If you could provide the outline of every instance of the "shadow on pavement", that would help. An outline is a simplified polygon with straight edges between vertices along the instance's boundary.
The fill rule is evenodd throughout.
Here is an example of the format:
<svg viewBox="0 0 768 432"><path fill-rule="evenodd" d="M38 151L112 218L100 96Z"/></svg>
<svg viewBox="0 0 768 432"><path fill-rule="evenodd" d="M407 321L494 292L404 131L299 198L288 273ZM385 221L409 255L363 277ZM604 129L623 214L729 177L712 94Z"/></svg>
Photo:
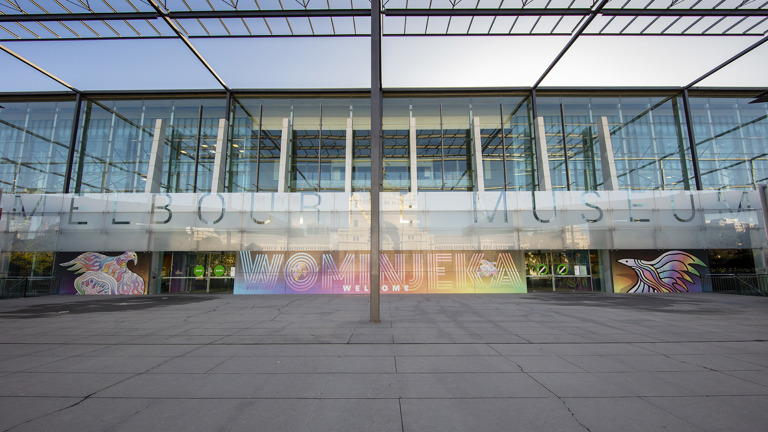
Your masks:
<svg viewBox="0 0 768 432"><path fill-rule="evenodd" d="M59 314L81 314L88 313L133 311L161 307L175 306L202 302L214 299L214 296L194 295L169 295L167 296L123 296L115 297L78 299L78 301L70 301L62 303L49 303L30 306L19 309L0 311L0 318L36 318Z"/></svg>
<svg viewBox="0 0 768 432"><path fill-rule="evenodd" d="M594 293L566 293L547 293L543 295L535 294L519 298L525 301L534 301L559 306L583 306L602 307L623 308L635 310L642 310L659 312L692 313L698 314L727 313L726 309L712 307L712 303L698 297L701 294L691 293L671 294L667 293L661 294L614 294Z"/></svg>

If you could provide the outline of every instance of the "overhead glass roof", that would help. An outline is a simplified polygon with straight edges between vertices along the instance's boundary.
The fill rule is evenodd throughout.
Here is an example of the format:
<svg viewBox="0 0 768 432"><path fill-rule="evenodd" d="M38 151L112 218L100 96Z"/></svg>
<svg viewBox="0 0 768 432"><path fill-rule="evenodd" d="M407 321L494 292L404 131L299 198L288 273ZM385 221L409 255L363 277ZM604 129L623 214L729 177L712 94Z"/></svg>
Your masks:
<svg viewBox="0 0 768 432"><path fill-rule="evenodd" d="M383 76L385 88L472 87L530 88L563 87L768 87L766 44L768 29L768 0L382 0ZM367 0L0 0L0 70L4 71L0 92L43 90L60 87L81 90L368 88L370 80L371 1Z"/></svg>

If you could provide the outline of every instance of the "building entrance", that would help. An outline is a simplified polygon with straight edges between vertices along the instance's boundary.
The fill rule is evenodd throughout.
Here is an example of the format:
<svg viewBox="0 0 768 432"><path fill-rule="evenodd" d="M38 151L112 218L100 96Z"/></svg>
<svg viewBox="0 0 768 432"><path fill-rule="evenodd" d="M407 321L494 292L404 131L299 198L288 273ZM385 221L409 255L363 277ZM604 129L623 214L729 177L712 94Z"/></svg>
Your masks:
<svg viewBox="0 0 768 432"><path fill-rule="evenodd" d="M234 273L236 256L235 252L218 252L206 253L184 252L170 252L163 255L162 283L161 288L161 293L232 293L234 286Z"/></svg>
<svg viewBox="0 0 768 432"><path fill-rule="evenodd" d="M537 251L535 252L526 252L525 256L526 262L526 280L528 292L578 291L593 291L592 270L592 264L598 261L597 253L589 251L561 251L551 252Z"/></svg>

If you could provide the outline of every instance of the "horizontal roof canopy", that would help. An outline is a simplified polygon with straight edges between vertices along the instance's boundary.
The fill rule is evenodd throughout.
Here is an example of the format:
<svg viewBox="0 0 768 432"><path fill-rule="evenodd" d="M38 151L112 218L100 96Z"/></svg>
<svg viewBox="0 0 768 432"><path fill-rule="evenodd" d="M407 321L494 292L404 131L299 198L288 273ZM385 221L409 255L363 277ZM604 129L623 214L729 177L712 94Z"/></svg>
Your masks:
<svg viewBox="0 0 768 432"><path fill-rule="evenodd" d="M382 0L383 76L385 88L557 87L768 87L766 43L768 31L768 0ZM13 74L15 82L0 84L0 91L48 91L55 87L85 90L366 88L370 80L370 1L359 0L0 0L0 67L5 71L30 70Z"/></svg>

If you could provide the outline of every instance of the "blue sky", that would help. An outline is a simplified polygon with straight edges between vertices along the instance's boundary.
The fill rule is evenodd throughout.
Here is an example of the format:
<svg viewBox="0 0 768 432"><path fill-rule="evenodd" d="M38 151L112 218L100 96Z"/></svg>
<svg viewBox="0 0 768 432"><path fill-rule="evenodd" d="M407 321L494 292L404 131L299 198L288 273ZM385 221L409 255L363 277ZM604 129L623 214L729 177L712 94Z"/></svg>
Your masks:
<svg viewBox="0 0 768 432"><path fill-rule="evenodd" d="M511 37L488 36L456 37L391 37L384 39L384 87L527 87L532 85L568 39L563 36ZM642 37L584 37L576 43L543 83L541 87L620 86L638 86L673 87L685 85L759 39L755 37ZM219 85L182 42L175 40L79 41L9 42L2 44L80 90L181 89L220 89ZM231 88L365 88L369 86L369 39L364 38L321 38L223 39L193 40L195 46ZM703 86L726 87L768 87L768 44L765 44L704 82ZM0 52L0 70L7 79L0 80L0 91L56 91L64 88L7 54Z"/></svg>

